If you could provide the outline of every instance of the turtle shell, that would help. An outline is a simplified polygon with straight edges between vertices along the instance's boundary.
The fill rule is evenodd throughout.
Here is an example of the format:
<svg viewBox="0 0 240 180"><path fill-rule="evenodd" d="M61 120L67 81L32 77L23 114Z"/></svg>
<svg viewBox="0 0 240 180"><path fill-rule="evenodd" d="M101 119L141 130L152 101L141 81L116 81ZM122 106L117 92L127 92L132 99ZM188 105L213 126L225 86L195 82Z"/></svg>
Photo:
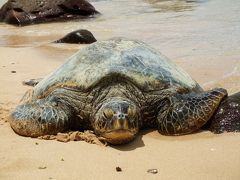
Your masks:
<svg viewBox="0 0 240 180"><path fill-rule="evenodd" d="M147 92L149 91L160 90L173 87L181 87L190 91L201 89L199 85L184 71L173 63L171 61L156 50L150 47L144 43L139 41L124 39L126 38L115 38L108 40L94 43L80 50L72 56L61 66L54 72L41 81L34 89L33 95L41 98L53 90L59 87L67 87L76 88L82 91L88 91L97 86L100 82L104 82L110 84L113 82L124 81L133 83L143 91Z"/></svg>

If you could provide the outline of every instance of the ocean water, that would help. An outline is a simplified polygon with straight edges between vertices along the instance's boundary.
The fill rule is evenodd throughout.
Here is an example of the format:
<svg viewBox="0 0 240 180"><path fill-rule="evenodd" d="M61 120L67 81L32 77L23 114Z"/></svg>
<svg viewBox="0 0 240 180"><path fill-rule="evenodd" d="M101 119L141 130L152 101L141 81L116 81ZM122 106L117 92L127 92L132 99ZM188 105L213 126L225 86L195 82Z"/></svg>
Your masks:
<svg viewBox="0 0 240 180"><path fill-rule="evenodd" d="M175 62L189 73L205 88L211 88L217 86L226 87L233 93L240 89L240 1L232 0L135 0L89 0L101 14L99 17L87 19L35 25L22 27L17 27L1 23L0 26L0 47L19 48L33 47L44 53L60 53L60 55L66 52L66 56L71 53L74 53L81 45L74 46L70 45L54 45L50 43L66 34L77 29L88 29L93 33L97 40L102 40L117 36L121 36L141 40L156 48ZM0 0L0 6L6 1Z"/></svg>

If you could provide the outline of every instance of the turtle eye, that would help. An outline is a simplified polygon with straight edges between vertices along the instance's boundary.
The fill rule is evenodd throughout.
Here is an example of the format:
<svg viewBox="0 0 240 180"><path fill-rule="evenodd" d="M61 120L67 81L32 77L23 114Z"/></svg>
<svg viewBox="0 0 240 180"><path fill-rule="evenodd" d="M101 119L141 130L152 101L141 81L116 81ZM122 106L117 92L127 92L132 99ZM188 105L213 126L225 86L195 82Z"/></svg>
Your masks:
<svg viewBox="0 0 240 180"><path fill-rule="evenodd" d="M112 110L108 108L103 111L103 116L107 119L112 119L112 118L114 114L113 110Z"/></svg>
<svg viewBox="0 0 240 180"><path fill-rule="evenodd" d="M129 107L128 110L127 114L128 112L128 117L130 118L134 118L136 115L136 109L131 107Z"/></svg>

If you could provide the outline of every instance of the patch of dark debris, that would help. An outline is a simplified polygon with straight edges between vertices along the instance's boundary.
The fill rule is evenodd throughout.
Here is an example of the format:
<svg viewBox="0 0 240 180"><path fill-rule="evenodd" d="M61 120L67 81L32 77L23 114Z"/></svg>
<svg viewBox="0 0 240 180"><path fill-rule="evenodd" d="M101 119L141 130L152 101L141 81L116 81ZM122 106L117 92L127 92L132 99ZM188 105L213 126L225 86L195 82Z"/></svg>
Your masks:
<svg viewBox="0 0 240 180"><path fill-rule="evenodd" d="M62 142L66 142L64 143L71 141L84 141L91 144L94 144L106 146L107 144L107 142L103 139L96 136L92 131L87 130L83 132L76 131L64 133L59 133L56 135L46 135L38 137L38 139L51 140L56 140Z"/></svg>

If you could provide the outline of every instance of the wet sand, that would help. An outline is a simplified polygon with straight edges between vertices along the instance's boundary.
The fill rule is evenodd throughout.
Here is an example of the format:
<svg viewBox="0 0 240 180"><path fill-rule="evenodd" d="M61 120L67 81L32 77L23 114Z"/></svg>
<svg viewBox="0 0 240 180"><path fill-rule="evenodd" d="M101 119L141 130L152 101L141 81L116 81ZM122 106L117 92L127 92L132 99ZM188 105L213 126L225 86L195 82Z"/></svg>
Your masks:
<svg viewBox="0 0 240 180"><path fill-rule="evenodd" d="M233 5L224 1L208 1L192 4L185 4L180 1L171 1L176 5L164 5L151 1L144 0L142 4L137 1L92 1L96 8L104 14L100 17L89 21L44 24L19 28L0 23L0 163L0 179L143 179L183 179L236 180L240 179L240 133L229 133L216 135L206 131L184 136L174 137L162 136L156 131L142 131L136 140L129 144L121 146L103 146L91 144L81 141L66 143L22 137L15 134L7 123L9 113L17 104L26 90L30 88L22 85L22 81L45 76L59 66L70 56L84 46L78 45L56 45L49 43L70 31L80 28L86 28L92 32L99 41L116 36L124 36L143 40L159 50L188 72L197 81L206 89L217 87L227 88L230 94L240 90L240 52L239 20L240 15L237 11L237 4ZM158 169L158 174L147 173L147 169ZM117 172L116 167L120 167L123 171ZM127 10L124 6L130 3L131 5Z"/></svg>

